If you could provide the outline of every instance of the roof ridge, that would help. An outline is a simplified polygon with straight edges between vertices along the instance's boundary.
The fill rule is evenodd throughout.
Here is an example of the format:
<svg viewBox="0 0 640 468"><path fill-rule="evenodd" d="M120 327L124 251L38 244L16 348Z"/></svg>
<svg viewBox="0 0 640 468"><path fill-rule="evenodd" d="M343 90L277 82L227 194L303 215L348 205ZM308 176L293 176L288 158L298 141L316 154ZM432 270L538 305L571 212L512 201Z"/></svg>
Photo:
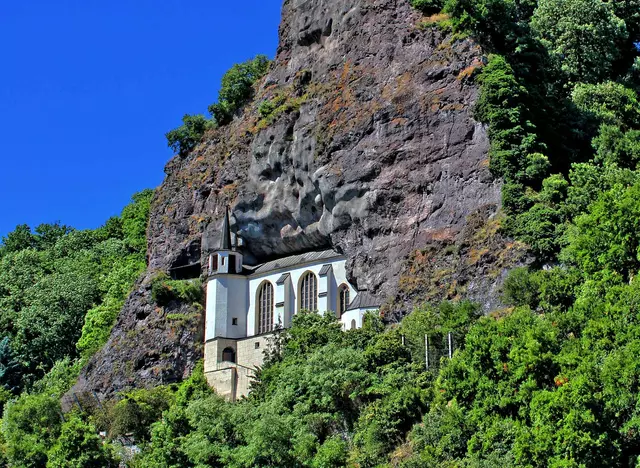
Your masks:
<svg viewBox="0 0 640 468"><path fill-rule="evenodd" d="M272 271L293 266L297 264L313 262L342 256L343 255L331 249L310 251L278 258L274 259L252 267L247 267L247 269L253 269L253 274L263 273L268 271Z"/></svg>

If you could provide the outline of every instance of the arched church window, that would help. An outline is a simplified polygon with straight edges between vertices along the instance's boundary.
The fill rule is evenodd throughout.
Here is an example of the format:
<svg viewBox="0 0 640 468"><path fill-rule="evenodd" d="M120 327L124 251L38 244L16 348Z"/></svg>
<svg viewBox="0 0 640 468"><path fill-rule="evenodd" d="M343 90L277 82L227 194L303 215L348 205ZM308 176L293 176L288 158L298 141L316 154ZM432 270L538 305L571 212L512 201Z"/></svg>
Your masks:
<svg viewBox="0 0 640 468"><path fill-rule="evenodd" d="M305 310L316 311L317 309L317 277L311 272L307 272L301 277L300 288L300 310L307 309Z"/></svg>
<svg viewBox="0 0 640 468"><path fill-rule="evenodd" d="M223 350L222 357L222 361L227 362L231 362L235 363L236 359L235 358L235 352L232 348L228 347Z"/></svg>
<svg viewBox="0 0 640 468"><path fill-rule="evenodd" d="M338 317L341 317L346 311L350 302L350 293L349 288L346 284L342 284L339 288L338 301Z"/></svg>
<svg viewBox="0 0 640 468"><path fill-rule="evenodd" d="M355 319L351 321L351 329L354 330L355 330L357 325L356 326L356 322Z"/></svg>
<svg viewBox="0 0 640 468"><path fill-rule="evenodd" d="M258 292L257 310L258 320L258 334L266 333L273 330L273 320L274 298L274 289L270 282L266 281L260 285Z"/></svg>

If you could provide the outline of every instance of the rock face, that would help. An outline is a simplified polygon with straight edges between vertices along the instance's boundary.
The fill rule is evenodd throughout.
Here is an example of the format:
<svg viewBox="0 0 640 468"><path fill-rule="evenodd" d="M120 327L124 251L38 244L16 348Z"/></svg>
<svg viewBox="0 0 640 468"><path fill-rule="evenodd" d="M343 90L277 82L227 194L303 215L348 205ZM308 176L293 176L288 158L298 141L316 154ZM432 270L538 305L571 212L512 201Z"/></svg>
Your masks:
<svg viewBox="0 0 640 468"><path fill-rule="evenodd" d="M434 27L421 27L422 17L404 0L285 0L278 53L271 71L256 90L256 97L230 125L211 131L200 146L185 158L175 157L166 167L167 178L156 193L149 228L148 272L123 309L109 343L87 366L75 390L93 389L104 396L133 385L150 385L182 378L190 372L199 355L198 322L175 328L167 317L180 311L195 318L198 308L174 303L168 310L153 306L149 291L150 278L156 272L201 261L217 244L225 206L231 206L233 228L246 242L246 259L254 262L303 251L332 247L348 256L348 271L353 284L389 300L383 311L391 318L427 299L468 296L486 304L506 268L520 257L521 247L503 240L497 232L501 183L488 172L488 139L484 127L473 120L471 110L479 92L471 77L483 64L482 50L470 40L453 40Z"/></svg>

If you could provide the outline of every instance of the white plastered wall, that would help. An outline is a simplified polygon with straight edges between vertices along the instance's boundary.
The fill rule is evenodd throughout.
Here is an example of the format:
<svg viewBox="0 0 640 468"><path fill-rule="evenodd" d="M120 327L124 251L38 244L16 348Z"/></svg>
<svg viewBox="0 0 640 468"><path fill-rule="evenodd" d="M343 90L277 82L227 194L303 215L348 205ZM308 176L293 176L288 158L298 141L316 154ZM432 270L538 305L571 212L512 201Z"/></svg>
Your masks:
<svg viewBox="0 0 640 468"><path fill-rule="evenodd" d="M355 328L361 328L363 324L363 320L364 316L367 312L374 312L378 309L367 308L369 309L355 309L346 311L343 315L340 320L345 331L353 329L353 323L355 320Z"/></svg>
<svg viewBox="0 0 640 468"><path fill-rule="evenodd" d="M256 314L257 292L263 281L269 281L274 288L276 303L283 297L285 304L284 308L274 308L274 324L290 325L284 316L284 312L289 306L294 314L299 312L298 295L299 282L304 273L310 271L315 274L318 282L318 294L327 292L326 298L318 298L318 304L319 312L323 313L327 311L335 312L337 308L337 288L343 283L348 285L350 289L350 298L355 298L356 290L347 282L345 260L341 257L336 257L298 266L294 266L289 269L281 269L249 277L249 289L246 336L252 336L256 334ZM290 295L285 294L285 285L277 285L276 281L285 273L290 273ZM319 275L323 265L332 265L332 270L326 278L329 281L324 281ZM277 289L282 287L282 292Z"/></svg>
<svg viewBox="0 0 640 468"><path fill-rule="evenodd" d="M205 323L205 342L217 337L232 338L241 338L246 337L247 323L247 316L246 312L248 303L247 290L248 278L238 275L225 275L213 276L208 282ZM234 319L238 320L234 326Z"/></svg>

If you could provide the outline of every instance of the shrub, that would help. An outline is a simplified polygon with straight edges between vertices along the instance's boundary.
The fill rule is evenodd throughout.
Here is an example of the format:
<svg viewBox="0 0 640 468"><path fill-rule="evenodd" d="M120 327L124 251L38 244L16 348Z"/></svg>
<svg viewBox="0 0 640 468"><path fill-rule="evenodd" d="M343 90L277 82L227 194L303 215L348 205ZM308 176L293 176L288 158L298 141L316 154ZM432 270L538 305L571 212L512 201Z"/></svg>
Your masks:
<svg viewBox="0 0 640 468"><path fill-rule="evenodd" d="M429 13L434 13L440 11L444 5L444 1L440 0L411 0L411 5L415 8L426 14Z"/></svg>
<svg viewBox="0 0 640 468"><path fill-rule="evenodd" d="M188 303L194 304L201 303L203 299L203 292L202 283L200 279L190 280L171 280L165 273L159 273L152 280L152 298L154 302L161 306L166 306L172 301L177 300Z"/></svg>
<svg viewBox="0 0 640 468"><path fill-rule="evenodd" d="M194 149L196 145L200 142L205 132L213 126L213 122L207 119L202 115L192 115L186 114L183 118L183 125L173 130L169 131L166 135L168 146L175 152L182 156L184 156Z"/></svg>
<svg viewBox="0 0 640 468"><path fill-rule="evenodd" d="M83 468L116 466L115 462L107 449L102 443L94 426L84 422L78 415L71 415L67 421L62 425L60 436L55 444L48 453L48 457L47 468Z"/></svg>
<svg viewBox="0 0 640 468"><path fill-rule="evenodd" d="M110 438L132 433L138 442L149 440L151 424L161 419L162 413L172 405L175 399L175 388L171 386L160 386L152 389L140 389L129 392L124 395L123 399L112 405L105 405L104 414L99 414L97 418L107 430Z"/></svg>
<svg viewBox="0 0 640 468"><path fill-rule="evenodd" d="M76 345L77 349L81 356L87 358L91 356L105 344L109 337L113 325L124 303L123 301L111 300L89 310L85 317L85 322L82 330L82 334Z"/></svg>
<svg viewBox="0 0 640 468"><path fill-rule="evenodd" d="M539 291L537 278L526 267L522 267L511 270L504 282L503 287L503 295L502 299L506 304L514 306L528 306L533 309L537 308Z"/></svg>
<svg viewBox="0 0 640 468"><path fill-rule="evenodd" d="M245 105L253 96L254 91L253 88L254 84L266 74L271 63L267 57L263 55L259 55L252 59L240 64L236 64L223 76L221 89L219 90L218 102L209 106L209 111L218 125L226 125L231 121L235 113Z"/></svg>
<svg viewBox="0 0 640 468"><path fill-rule="evenodd" d="M17 400L7 403L4 414L2 432L6 442L6 452L10 465L16 467L40 467L45 466L47 459L47 452L52 447L60 432L61 418L60 406L57 398L44 394L37 394L31 395L25 394Z"/></svg>
<svg viewBox="0 0 640 468"><path fill-rule="evenodd" d="M259 113L261 117L266 118L268 117L275 111L276 107L274 100L264 100L260 105L258 109Z"/></svg>

